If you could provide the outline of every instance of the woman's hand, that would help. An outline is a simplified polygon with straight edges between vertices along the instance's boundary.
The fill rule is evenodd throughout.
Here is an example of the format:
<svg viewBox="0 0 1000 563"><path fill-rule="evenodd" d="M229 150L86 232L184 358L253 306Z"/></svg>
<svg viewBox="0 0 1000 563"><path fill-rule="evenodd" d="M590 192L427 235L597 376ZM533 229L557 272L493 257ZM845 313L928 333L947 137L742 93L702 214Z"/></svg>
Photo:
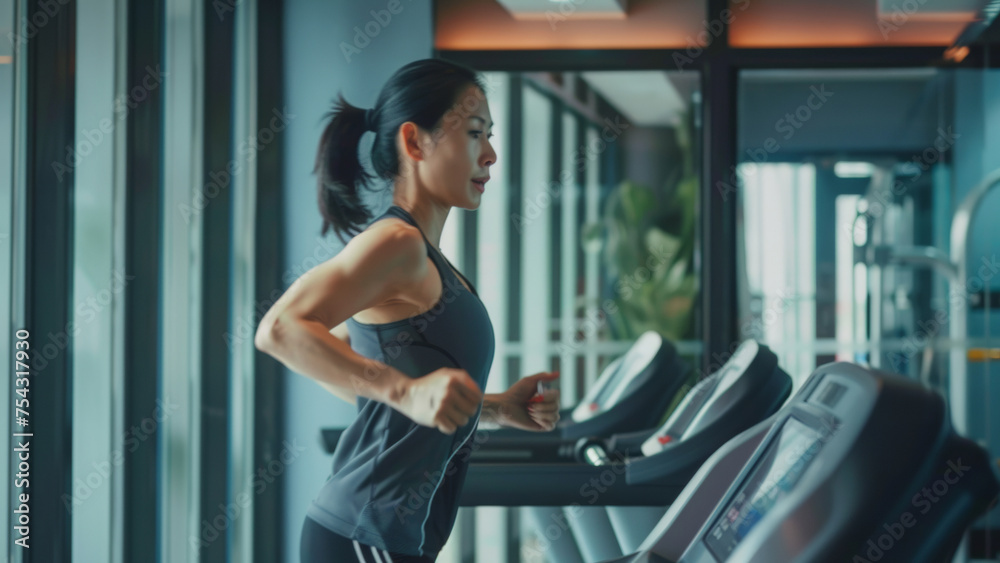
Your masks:
<svg viewBox="0 0 1000 563"><path fill-rule="evenodd" d="M495 422L502 426L537 432L552 431L559 419L560 393L558 389L548 389L541 395L537 394L538 382L557 380L560 372L541 372L523 378L512 385L507 391L490 396L490 408Z"/></svg>
<svg viewBox="0 0 1000 563"><path fill-rule="evenodd" d="M465 370L450 368L441 368L419 378L409 379L404 383L404 390L400 399L393 407L420 425L437 428L445 434L453 434L474 416L483 399L483 394L476 383Z"/></svg>

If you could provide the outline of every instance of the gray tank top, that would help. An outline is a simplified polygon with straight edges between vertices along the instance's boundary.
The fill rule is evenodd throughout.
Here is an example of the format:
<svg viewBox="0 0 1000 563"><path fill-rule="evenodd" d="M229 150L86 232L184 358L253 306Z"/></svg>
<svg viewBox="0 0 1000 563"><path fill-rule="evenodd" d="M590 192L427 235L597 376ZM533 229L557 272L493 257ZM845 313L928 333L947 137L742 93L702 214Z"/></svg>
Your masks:
<svg viewBox="0 0 1000 563"><path fill-rule="evenodd" d="M342 435L333 456L332 473L307 511L309 517L338 534L387 551L410 555L435 557L447 540L457 515L459 495L467 470L481 410L451 436L432 428L419 425L384 403L357 397L358 416ZM429 256L439 271L443 287L441 299L431 310L410 318L383 324L366 324L349 318L347 324L352 349L362 356L378 360L413 378L418 378L444 366L465 369L484 392L494 353L495 341L491 321L472 284L466 280L471 292L462 285L446 258L424 237ZM399 206L393 206L373 222L389 217L398 217L420 229L413 217Z"/></svg>

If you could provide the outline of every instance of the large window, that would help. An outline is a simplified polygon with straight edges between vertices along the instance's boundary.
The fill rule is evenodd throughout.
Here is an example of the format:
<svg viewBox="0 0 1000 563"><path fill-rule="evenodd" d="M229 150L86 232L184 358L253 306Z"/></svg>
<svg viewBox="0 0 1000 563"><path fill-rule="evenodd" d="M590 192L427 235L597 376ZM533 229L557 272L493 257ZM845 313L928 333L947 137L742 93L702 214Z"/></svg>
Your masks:
<svg viewBox="0 0 1000 563"><path fill-rule="evenodd" d="M692 339L699 277L693 259L696 235L698 174L691 129L692 101L698 78L695 73L644 72L604 72L515 74L487 73L491 111L494 117L498 163L493 167L491 188L478 211L461 215L462 222L475 222L474 238L457 239L469 229L456 224L451 252L464 258L463 269L475 273L498 336L498 353L490 383L500 389L522 375L558 368L566 406L575 404L609 361L624 352L645 330L657 330L678 344L686 355L697 355L701 347Z"/></svg>

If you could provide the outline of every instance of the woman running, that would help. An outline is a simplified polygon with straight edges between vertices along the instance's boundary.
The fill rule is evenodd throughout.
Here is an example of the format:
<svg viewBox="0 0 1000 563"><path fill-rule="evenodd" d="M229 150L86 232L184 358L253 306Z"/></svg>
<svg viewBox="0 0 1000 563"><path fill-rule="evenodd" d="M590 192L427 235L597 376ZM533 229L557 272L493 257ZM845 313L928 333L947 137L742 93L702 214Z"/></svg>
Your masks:
<svg viewBox="0 0 1000 563"><path fill-rule="evenodd" d="M472 284L453 268L438 247L450 208L478 209L496 154L489 141L492 122L483 83L472 69L430 58L410 63L396 72L383 87L373 108L365 110L350 105L339 95L320 140L316 168L324 236L331 228L342 239L353 236L338 255L310 270L294 282L263 318L254 340L257 347L356 407L359 415L341 437L333 457L333 471L308 510L301 537L302 563L363 562L426 563L435 561L454 524L470 453L483 438L475 431L480 420L531 431L551 431L558 420L559 394L555 389L536 397L537 382L557 379L558 372L543 372L521 379L502 394L483 394L494 353L494 334L490 319ZM357 191L373 179L358 161L359 140L368 131L375 133L371 162L378 177L392 181L392 207L372 220Z"/></svg>

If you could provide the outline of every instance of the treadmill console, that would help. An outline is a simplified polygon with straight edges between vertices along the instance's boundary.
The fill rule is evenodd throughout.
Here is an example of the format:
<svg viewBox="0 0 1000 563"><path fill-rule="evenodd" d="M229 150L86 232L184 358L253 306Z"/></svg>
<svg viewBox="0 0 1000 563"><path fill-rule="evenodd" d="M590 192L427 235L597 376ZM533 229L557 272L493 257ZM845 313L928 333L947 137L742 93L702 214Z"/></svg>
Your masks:
<svg viewBox="0 0 1000 563"><path fill-rule="evenodd" d="M718 401L748 370L760 351L760 345L755 340L747 340L741 344L725 364L717 371L694 386L687 394L673 413L654 435L650 436L641 446L642 454L648 457L661 452L672 444L689 437L698 430L712 413L712 404Z"/></svg>
<svg viewBox="0 0 1000 563"><path fill-rule="evenodd" d="M878 395L875 382L862 368L852 365L834 364L817 370L788 406L781 413L755 453L699 534L699 538L685 553L682 562L727 562L752 531L770 518L771 527L786 517L795 503L781 502L794 496L802 497L819 486L847 455L871 413ZM746 554L758 551L757 547L751 547L731 560L740 560ZM825 461L818 466L814 463L820 456Z"/></svg>
<svg viewBox="0 0 1000 563"><path fill-rule="evenodd" d="M589 419L605 411L619 402L622 397L639 388L639 378L653 361L663 344L663 338L654 331L647 331L631 346L627 353L611 362L571 414L571 420L578 423Z"/></svg>
<svg viewBox="0 0 1000 563"><path fill-rule="evenodd" d="M887 562L925 563L940 562L956 548L962 533L1000 490L986 452L953 432L942 397L911 381L850 364L836 363L820 367L787 406L779 412L765 436L679 559L680 563L760 562L779 563L794 561L825 563L856 560L860 554ZM959 491L943 497L925 517L914 517L914 494L938 480L954 459L961 459L972 477L952 484ZM886 530L903 530L887 537Z"/></svg>
<svg viewBox="0 0 1000 563"><path fill-rule="evenodd" d="M794 418L788 418L778 432L732 499L712 525L705 539L706 545L718 561L725 561L740 542L769 511L778 501L789 493L821 449L825 431L808 425Z"/></svg>
<svg viewBox="0 0 1000 563"><path fill-rule="evenodd" d="M974 442L954 433L943 397L912 380L847 363L831 363L818 368L789 403L773 416L729 441L702 465L636 552L613 563L665 562L690 563L839 563L857 561L888 563L941 563L959 555L964 534L1000 494L1000 480L989 453Z"/></svg>

